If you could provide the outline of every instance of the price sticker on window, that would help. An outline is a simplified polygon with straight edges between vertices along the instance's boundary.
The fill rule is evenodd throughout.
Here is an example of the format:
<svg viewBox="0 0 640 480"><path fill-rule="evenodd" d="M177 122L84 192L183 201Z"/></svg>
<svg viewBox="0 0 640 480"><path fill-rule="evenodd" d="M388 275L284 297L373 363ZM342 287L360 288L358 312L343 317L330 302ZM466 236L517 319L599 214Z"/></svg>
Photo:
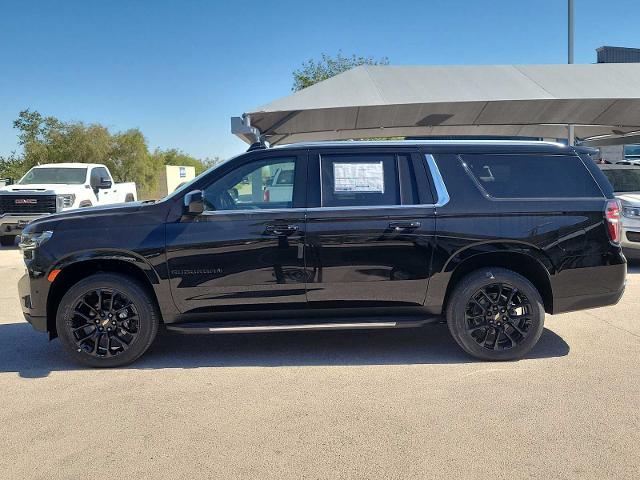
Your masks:
<svg viewBox="0 0 640 480"><path fill-rule="evenodd" d="M338 194L343 193L384 193L384 179L383 162L361 163L339 163L337 162L333 164L334 182L334 193Z"/></svg>

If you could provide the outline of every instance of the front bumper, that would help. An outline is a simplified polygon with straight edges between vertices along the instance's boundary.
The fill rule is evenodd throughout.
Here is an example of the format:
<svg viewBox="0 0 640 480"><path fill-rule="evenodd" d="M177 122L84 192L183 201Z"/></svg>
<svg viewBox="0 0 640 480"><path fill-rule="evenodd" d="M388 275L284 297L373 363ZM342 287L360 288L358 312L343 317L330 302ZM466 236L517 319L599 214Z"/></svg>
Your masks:
<svg viewBox="0 0 640 480"><path fill-rule="evenodd" d="M20 235L23 229L29 222L48 215L40 213L40 214L27 215L23 214L0 214L0 236L16 235Z"/></svg>
<svg viewBox="0 0 640 480"><path fill-rule="evenodd" d="M30 276L29 273L25 273L19 280L18 285L19 298L22 311L25 318L37 331L44 332L48 332L46 310L46 300L48 292L48 287L46 279L40 278L35 279Z"/></svg>

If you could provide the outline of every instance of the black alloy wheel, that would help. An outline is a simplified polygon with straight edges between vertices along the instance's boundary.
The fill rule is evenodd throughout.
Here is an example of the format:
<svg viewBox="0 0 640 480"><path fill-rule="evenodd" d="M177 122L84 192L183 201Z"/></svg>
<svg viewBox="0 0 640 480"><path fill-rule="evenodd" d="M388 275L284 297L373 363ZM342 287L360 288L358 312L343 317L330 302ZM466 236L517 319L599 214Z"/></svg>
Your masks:
<svg viewBox="0 0 640 480"><path fill-rule="evenodd" d="M544 308L540 294L529 280L515 272L498 267L478 270L467 275L459 281L449 299L446 312L448 325L453 338L466 352L475 357L484 360L496 361L517 359L527 354L537 343L544 329Z"/></svg>
<svg viewBox="0 0 640 480"><path fill-rule="evenodd" d="M133 278L125 275L104 272L95 274L81 280L70 288L60 301L56 318L57 333L65 349L76 361L92 367L115 367L129 364L142 355L149 347L156 336L160 320L160 315L152 290Z"/></svg>
<svg viewBox="0 0 640 480"><path fill-rule="evenodd" d="M75 340L78 352L84 352L95 357L114 356L123 353L136 338L139 332L138 325L139 318L138 310L133 302L122 292L112 289L96 289L85 292L77 302L72 314L67 320L67 326L70 330Z"/></svg>
<svg viewBox="0 0 640 480"><path fill-rule="evenodd" d="M491 350L503 350L513 348L522 343L529 333L531 328L531 322L532 308L531 304L525 295L512 285L500 283L492 283L481 288L473 295L467 304L465 315L467 332L482 347Z"/></svg>

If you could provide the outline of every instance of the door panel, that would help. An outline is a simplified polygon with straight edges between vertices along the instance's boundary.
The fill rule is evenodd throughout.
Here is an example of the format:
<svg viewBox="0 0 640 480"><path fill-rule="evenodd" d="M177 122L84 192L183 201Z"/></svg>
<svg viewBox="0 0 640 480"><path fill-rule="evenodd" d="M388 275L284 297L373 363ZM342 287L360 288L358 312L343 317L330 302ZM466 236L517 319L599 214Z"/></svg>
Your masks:
<svg viewBox="0 0 640 480"><path fill-rule="evenodd" d="M307 285L307 297L311 307L403 306L423 305L430 275L430 265L435 239L435 220L434 207L427 205L403 205L409 202L418 203L416 179L426 180L423 171L421 176L414 175L413 157L410 152L397 153L392 151L367 149L362 153L343 154L329 151L311 159L309 168L311 197L321 205L307 210L307 236L306 263L310 276ZM312 184L320 178L319 186Z"/></svg>
<svg viewBox="0 0 640 480"><path fill-rule="evenodd" d="M259 305L306 304L303 249L305 233L303 209L291 209L291 211L246 213L216 214L202 216L199 221L167 224L167 255L173 295L179 310L184 313L198 313L218 310L251 309Z"/></svg>
<svg viewBox="0 0 640 480"><path fill-rule="evenodd" d="M389 305L423 305L427 289L431 256L433 249L435 222L432 208L419 207L408 209L376 209L376 213L346 209L339 211L309 211L307 219L307 264L310 275L307 297L312 306L331 306L340 307L341 303L349 302L350 306ZM396 225L390 226L394 222L420 225L414 228L402 228Z"/></svg>
<svg viewBox="0 0 640 480"><path fill-rule="evenodd" d="M183 313L200 313L235 310L255 310L267 305L271 308L293 308L306 306L304 257L306 189L302 188L306 179L306 156L289 151L286 156L265 152L258 158L241 159L237 164L228 166L212 178L211 182L202 187L206 212L194 217L182 216L177 222L167 222L167 256L173 296L179 310ZM275 194L272 190L274 180L282 176L282 170L288 171L286 185Z"/></svg>

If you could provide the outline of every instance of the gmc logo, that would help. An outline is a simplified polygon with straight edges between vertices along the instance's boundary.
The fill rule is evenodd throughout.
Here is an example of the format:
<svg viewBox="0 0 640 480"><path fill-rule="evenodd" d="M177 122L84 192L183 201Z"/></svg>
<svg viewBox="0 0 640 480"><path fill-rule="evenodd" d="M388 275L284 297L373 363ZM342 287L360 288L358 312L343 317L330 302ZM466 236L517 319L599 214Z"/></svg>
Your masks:
<svg viewBox="0 0 640 480"><path fill-rule="evenodd" d="M37 199L16 199L15 202L16 205L20 205L27 204L32 205L37 204Z"/></svg>

